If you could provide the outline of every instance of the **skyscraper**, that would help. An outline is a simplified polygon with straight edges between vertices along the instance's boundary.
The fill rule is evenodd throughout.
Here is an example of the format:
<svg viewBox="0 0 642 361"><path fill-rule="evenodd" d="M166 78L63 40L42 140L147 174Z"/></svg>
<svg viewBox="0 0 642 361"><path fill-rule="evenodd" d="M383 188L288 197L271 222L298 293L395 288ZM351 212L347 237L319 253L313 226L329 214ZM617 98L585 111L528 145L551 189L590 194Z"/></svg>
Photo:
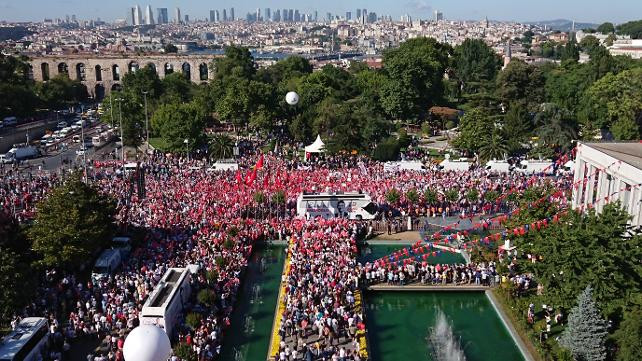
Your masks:
<svg viewBox="0 0 642 361"><path fill-rule="evenodd" d="M265 8L264 15L264 21L271 21L272 19L271 9L269 8Z"/></svg>
<svg viewBox="0 0 642 361"><path fill-rule="evenodd" d="M132 26L135 25L136 19L135 11L135 7L130 7L132 8L129 8L126 19L127 19L127 24Z"/></svg>
<svg viewBox="0 0 642 361"><path fill-rule="evenodd" d="M317 22L318 20L318 11L315 10L314 13L314 22Z"/></svg>
<svg viewBox="0 0 642 361"><path fill-rule="evenodd" d="M443 20L443 13L438 10L435 10L434 13L434 21L439 21Z"/></svg>
<svg viewBox="0 0 642 361"><path fill-rule="evenodd" d="M223 22L227 22L228 20L227 14L227 10L225 9L223 9L222 18Z"/></svg>
<svg viewBox="0 0 642 361"><path fill-rule="evenodd" d="M299 10L298 9L294 11L294 21L296 22L300 22L301 20L301 18Z"/></svg>
<svg viewBox="0 0 642 361"><path fill-rule="evenodd" d="M189 23L189 15L185 14L187 15L184 15L184 23L187 24Z"/></svg>
<svg viewBox="0 0 642 361"><path fill-rule="evenodd" d="M139 5L136 5L134 9L134 25L142 25L143 23L143 19L141 10Z"/></svg>
<svg viewBox="0 0 642 361"><path fill-rule="evenodd" d="M178 24L182 23L181 12L180 13L180 8L176 7L175 12L175 20Z"/></svg>
<svg viewBox="0 0 642 361"><path fill-rule="evenodd" d="M235 21L235 11L233 6L231 9L230 7L230 21Z"/></svg>
<svg viewBox="0 0 642 361"><path fill-rule="evenodd" d="M356 12L356 19L359 20L360 20L361 16L361 9L357 9Z"/></svg>
<svg viewBox="0 0 642 361"><path fill-rule="evenodd" d="M332 14L329 12L327 12L326 15L326 21L331 22L332 20Z"/></svg>
<svg viewBox="0 0 642 361"><path fill-rule="evenodd" d="M345 17L347 21L350 21L352 19L351 12L349 11L347 11Z"/></svg>
<svg viewBox="0 0 642 361"><path fill-rule="evenodd" d="M260 8L256 8L255 15L256 21L261 21L261 13Z"/></svg>
<svg viewBox="0 0 642 361"><path fill-rule="evenodd" d="M146 25L150 25L154 24L154 19L152 10L151 5L147 5L145 15L145 23Z"/></svg>
<svg viewBox="0 0 642 361"><path fill-rule="evenodd" d="M282 11L282 21L285 22L289 21L288 16L288 10L284 8Z"/></svg>
<svg viewBox="0 0 642 361"><path fill-rule="evenodd" d="M274 12L272 20L275 22L280 22L281 20L281 16L280 9L276 9L276 11Z"/></svg>
<svg viewBox="0 0 642 361"><path fill-rule="evenodd" d="M168 9L166 8L157 8L157 23L160 24L166 24L169 22L168 13Z"/></svg>
<svg viewBox="0 0 642 361"><path fill-rule="evenodd" d="M293 9L289 9L288 12L288 19L290 22L294 21L294 13Z"/></svg>
<svg viewBox="0 0 642 361"><path fill-rule="evenodd" d="M209 22L215 22L214 17L215 19L215 10L210 10L209 13Z"/></svg>

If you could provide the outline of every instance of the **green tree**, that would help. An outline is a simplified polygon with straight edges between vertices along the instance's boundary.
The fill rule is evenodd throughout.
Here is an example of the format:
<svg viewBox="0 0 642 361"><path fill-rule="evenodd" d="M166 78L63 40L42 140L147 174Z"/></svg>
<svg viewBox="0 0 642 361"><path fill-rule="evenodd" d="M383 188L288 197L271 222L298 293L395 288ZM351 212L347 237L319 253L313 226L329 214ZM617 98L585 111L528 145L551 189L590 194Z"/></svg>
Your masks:
<svg viewBox="0 0 642 361"><path fill-rule="evenodd" d="M108 243L113 231L113 223L115 212L115 204L114 200L100 193L94 188L82 182L78 176L74 176L63 184L53 189L48 197L39 203L33 225L28 231L28 236L33 244L33 250L41 256L40 263L48 267L58 267L70 269L79 266L91 258Z"/></svg>
<svg viewBox="0 0 642 361"><path fill-rule="evenodd" d="M453 203L459 200L459 192L458 190L453 188L454 189L450 189L445 192L445 197L447 201Z"/></svg>
<svg viewBox="0 0 642 361"><path fill-rule="evenodd" d="M544 99L544 88L545 78L539 66L529 65L520 60L512 60L504 70L500 72L497 78L497 95L504 105L515 104L526 104L528 112L538 108Z"/></svg>
<svg viewBox="0 0 642 361"><path fill-rule="evenodd" d="M165 53L176 53L178 52L178 48L174 45L170 43L163 45L163 49Z"/></svg>
<svg viewBox="0 0 642 361"><path fill-rule="evenodd" d="M544 103L541 107L535 118L535 123L537 126L536 133L542 142L548 146L559 147L566 149L570 148L572 140L577 139L577 128L576 123L569 111L560 107L553 103Z"/></svg>
<svg viewBox="0 0 642 361"><path fill-rule="evenodd" d="M393 188L387 191L385 196L388 203L394 205L398 204L401 198L401 196L400 192L396 189Z"/></svg>
<svg viewBox="0 0 642 361"><path fill-rule="evenodd" d="M481 148L491 137L493 132L494 126L493 122L486 112L482 109L477 108L467 112L461 117L459 125L459 134L457 138L453 140L453 144L456 148L464 151L470 154L479 152Z"/></svg>
<svg viewBox="0 0 642 361"><path fill-rule="evenodd" d="M186 103L182 104L174 103L168 103L158 107L151 120L152 127L155 133L161 136L171 151L178 152L183 152L187 149L193 149L203 141L203 121L200 116L197 106L192 103ZM189 141L185 143L186 138Z"/></svg>
<svg viewBox="0 0 642 361"><path fill-rule="evenodd" d="M455 74L462 84L464 92L469 93L473 93L478 91L481 83L486 82L494 81L497 74L500 68L500 60L495 51L491 48L481 39L471 39L469 38L454 49L455 63Z"/></svg>
<svg viewBox="0 0 642 361"><path fill-rule="evenodd" d="M0 294L0 325L7 326L11 320L11 317L29 302L35 291L36 283L33 274L33 269L24 261L23 256L16 253L8 248L0 247L0 286L3 290Z"/></svg>
<svg viewBox="0 0 642 361"><path fill-rule="evenodd" d="M76 103L85 100L87 97L86 87L76 80L71 80L67 75L59 74L48 81L41 83L37 83L36 89L37 93L47 107L54 109L58 109L71 103Z"/></svg>
<svg viewBox="0 0 642 361"><path fill-rule="evenodd" d="M400 47L386 51L383 56L384 68L390 79L381 90L382 98L382 105L388 116L394 119L423 119L430 105L434 104L443 95L443 75L448 62L448 55L450 50L447 45L442 44L431 38L415 38L402 43Z"/></svg>
<svg viewBox="0 0 642 361"><path fill-rule="evenodd" d="M603 34L610 34L615 32L615 28L612 22L605 22L598 26L597 31Z"/></svg>
<svg viewBox="0 0 642 361"><path fill-rule="evenodd" d="M616 360L621 361L636 361L642 359L642 312L639 305L636 305L625 312L621 323L613 336L617 343L618 348Z"/></svg>
<svg viewBox="0 0 642 361"><path fill-rule="evenodd" d="M437 196L437 192L431 189L426 189L423 196L424 198L424 202L427 204L432 205L436 204L438 200Z"/></svg>
<svg viewBox="0 0 642 361"><path fill-rule="evenodd" d="M632 39L642 39L642 20L638 20L636 21L631 21L626 23L620 24L616 27L618 34L626 35L630 35Z"/></svg>
<svg viewBox="0 0 642 361"><path fill-rule="evenodd" d="M562 63L567 61L576 62L579 60L579 50L577 42L573 35L568 41L564 47L564 49L561 55L561 59Z"/></svg>
<svg viewBox="0 0 642 361"><path fill-rule="evenodd" d="M504 117L502 125L502 130L506 139L507 152L510 154L514 154L518 152L522 149L522 143L528 137L532 130L532 123L524 105L510 105L509 109Z"/></svg>
<svg viewBox="0 0 642 361"><path fill-rule="evenodd" d="M215 77L217 79L224 80L230 77L250 80L256 72L256 68L253 57L247 48L235 46L229 46L224 49L224 57L218 58L214 61Z"/></svg>
<svg viewBox="0 0 642 361"><path fill-rule="evenodd" d="M210 139L209 146L208 148L210 157L217 159L223 159L231 157L233 153L233 148L234 144L232 139L226 135L216 135Z"/></svg>
<svg viewBox="0 0 642 361"><path fill-rule="evenodd" d="M586 122L590 124L592 129L600 129L615 126L619 136L631 139L639 138L639 125L642 119L642 68L634 68L622 72L616 75L608 74L594 83L586 92L583 106ZM636 137L635 128L632 124L638 125ZM621 122L616 127L615 122Z"/></svg>
<svg viewBox="0 0 642 361"><path fill-rule="evenodd" d="M408 190L405 195L405 197L409 204L414 205L419 201L419 194L415 188Z"/></svg>
<svg viewBox="0 0 642 361"><path fill-rule="evenodd" d="M479 155L482 162L494 159L505 159L508 154L509 150L508 144L506 139L502 133L500 129L493 129L489 138L484 139L479 149Z"/></svg>
<svg viewBox="0 0 642 361"><path fill-rule="evenodd" d="M192 99L195 88L194 84L182 74L176 72L165 76L161 81L163 92L160 99L160 103L183 102L188 102ZM141 97L136 100L143 99Z"/></svg>
<svg viewBox="0 0 642 361"><path fill-rule="evenodd" d="M570 350L576 360L591 361L602 361L606 359L606 352L605 341L608 334L607 329L607 323L602 317L592 295L592 289L589 284L577 298L577 305L571 310L568 321L568 326L564 331L559 341L562 346Z"/></svg>
<svg viewBox="0 0 642 361"><path fill-rule="evenodd" d="M24 116L32 114L38 107L40 102L34 90L34 82L28 79L29 66L25 58L10 56L6 56L0 53L0 117L11 116Z"/></svg>
<svg viewBox="0 0 642 361"><path fill-rule="evenodd" d="M372 154L373 158L379 161L393 161L399 159L400 150L400 146L398 140L394 137L390 137L377 144Z"/></svg>
<svg viewBox="0 0 642 361"><path fill-rule="evenodd" d="M208 307L212 307L215 304L216 300L216 295L214 291L210 289L203 289L198 292L197 297L198 302Z"/></svg>

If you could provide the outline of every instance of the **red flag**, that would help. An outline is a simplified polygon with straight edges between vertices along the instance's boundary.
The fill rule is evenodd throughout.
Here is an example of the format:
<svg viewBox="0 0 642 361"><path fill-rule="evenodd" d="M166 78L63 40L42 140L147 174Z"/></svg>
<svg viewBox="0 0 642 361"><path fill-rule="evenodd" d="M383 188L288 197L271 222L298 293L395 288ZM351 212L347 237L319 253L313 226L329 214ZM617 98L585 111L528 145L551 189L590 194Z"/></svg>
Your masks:
<svg viewBox="0 0 642 361"><path fill-rule="evenodd" d="M255 169L262 169L264 164L264 155L262 154L261 153L260 157L255 166Z"/></svg>
<svg viewBox="0 0 642 361"><path fill-rule="evenodd" d="M241 171L237 169L236 176L236 180L239 185L240 183L241 185L242 181Z"/></svg>
<svg viewBox="0 0 642 361"><path fill-rule="evenodd" d="M270 174L270 172L269 169L264 177L263 182L263 188L267 188L269 184Z"/></svg>
<svg viewBox="0 0 642 361"><path fill-rule="evenodd" d="M254 182L256 178L256 169L253 170L249 172L248 173L245 182L246 185L251 186Z"/></svg>

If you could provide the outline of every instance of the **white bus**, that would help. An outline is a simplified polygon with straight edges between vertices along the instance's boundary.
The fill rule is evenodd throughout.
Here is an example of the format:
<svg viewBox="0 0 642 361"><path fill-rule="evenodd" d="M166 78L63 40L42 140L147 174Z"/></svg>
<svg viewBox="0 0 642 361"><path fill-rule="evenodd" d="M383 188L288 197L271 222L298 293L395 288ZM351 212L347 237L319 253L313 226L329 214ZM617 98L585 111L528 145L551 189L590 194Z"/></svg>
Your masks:
<svg viewBox="0 0 642 361"><path fill-rule="evenodd" d="M297 214L302 217L314 218L320 216L326 219L330 218L339 217L351 219L364 220L374 219L378 208L372 201L369 195L359 192L315 193L307 193L303 192L297 199Z"/></svg>
<svg viewBox="0 0 642 361"><path fill-rule="evenodd" d="M16 329L12 331L0 341L0 361L34 361L42 359L41 354L47 342L48 328L48 324L46 318L34 317L29 317L20 321Z"/></svg>
<svg viewBox="0 0 642 361"><path fill-rule="evenodd" d="M190 281L190 272L188 268L170 268L164 275L143 306L139 319L141 325L155 325L163 329L171 337L175 326L189 299L191 290Z"/></svg>

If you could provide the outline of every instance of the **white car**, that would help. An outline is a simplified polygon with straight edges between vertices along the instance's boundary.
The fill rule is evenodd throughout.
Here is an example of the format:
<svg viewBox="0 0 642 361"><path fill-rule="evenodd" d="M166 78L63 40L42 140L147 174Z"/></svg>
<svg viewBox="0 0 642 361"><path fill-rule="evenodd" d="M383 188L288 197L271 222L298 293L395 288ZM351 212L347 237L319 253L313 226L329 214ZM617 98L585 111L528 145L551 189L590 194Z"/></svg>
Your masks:
<svg viewBox="0 0 642 361"><path fill-rule="evenodd" d="M81 149L76 150L76 155L81 156L85 154L85 149L83 148L79 148Z"/></svg>

